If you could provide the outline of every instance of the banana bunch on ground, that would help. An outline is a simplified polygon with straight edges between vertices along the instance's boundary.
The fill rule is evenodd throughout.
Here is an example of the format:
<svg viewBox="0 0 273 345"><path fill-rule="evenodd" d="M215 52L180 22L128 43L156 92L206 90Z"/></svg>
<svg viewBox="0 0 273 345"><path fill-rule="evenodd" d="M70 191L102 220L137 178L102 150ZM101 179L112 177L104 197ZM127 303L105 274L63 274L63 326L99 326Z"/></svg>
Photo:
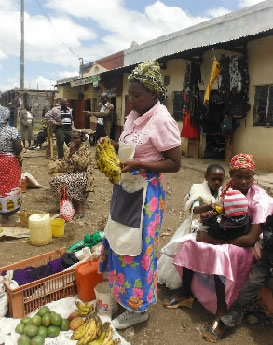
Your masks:
<svg viewBox="0 0 273 345"><path fill-rule="evenodd" d="M116 345L120 344L120 339L113 339L113 330L109 322L102 324L102 332L100 337L90 342L88 345Z"/></svg>
<svg viewBox="0 0 273 345"><path fill-rule="evenodd" d="M76 329L73 334L71 338L73 340L78 340L76 345L117 345L120 343L120 339L113 339L113 330L110 323L106 323L102 324L100 317L95 313L93 313L88 315L83 325Z"/></svg>
<svg viewBox="0 0 273 345"><path fill-rule="evenodd" d="M81 303L78 301L76 301L75 304L79 313L80 313L80 316L85 317L87 317L90 313L94 312L94 306L90 303Z"/></svg>
<svg viewBox="0 0 273 345"><path fill-rule="evenodd" d="M102 332L102 323L100 318L94 313L88 315L84 323L80 327L75 330L71 338L73 340L78 340L77 345L86 345L93 340L101 336Z"/></svg>
<svg viewBox="0 0 273 345"><path fill-rule="evenodd" d="M118 182L120 179L121 173L120 162L119 158L118 158L114 147L111 143L111 142L110 138L106 137L103 142L102 144L97 144L96 151L96 156L95 154L97 164L100 171L104 173L109 179L110 182L114 184Z"/></svg>

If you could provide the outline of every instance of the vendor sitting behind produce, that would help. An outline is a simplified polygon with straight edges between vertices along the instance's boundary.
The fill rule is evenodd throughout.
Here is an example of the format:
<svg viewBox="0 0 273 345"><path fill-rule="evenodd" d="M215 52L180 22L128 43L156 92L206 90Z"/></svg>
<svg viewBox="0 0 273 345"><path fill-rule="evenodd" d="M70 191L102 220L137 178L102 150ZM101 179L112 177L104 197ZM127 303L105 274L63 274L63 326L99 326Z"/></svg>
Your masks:
<svg viewBox="0 0 273 345"><path fill-rule="evenodd" d="M72 140L67 151L65 151L63 159L49 164L49 173L63 173L51 179L50 184L53 194L58 195L63 192L64 188L67 196L73 203L75 210L76 218L84 218L84 202L89 191L93 190L92 159L92 155L89 146L85 143L86 137L85 133L78 131L74 131L72 135Z"/></svg>

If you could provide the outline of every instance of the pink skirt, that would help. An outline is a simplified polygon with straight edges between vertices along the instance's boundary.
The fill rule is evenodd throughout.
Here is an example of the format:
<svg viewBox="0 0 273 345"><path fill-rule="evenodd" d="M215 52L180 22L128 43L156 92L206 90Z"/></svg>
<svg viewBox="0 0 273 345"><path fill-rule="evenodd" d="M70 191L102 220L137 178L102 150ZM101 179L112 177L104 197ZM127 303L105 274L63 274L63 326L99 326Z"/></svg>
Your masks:
<svg viewBox="0 0 273 345"><path fill-rule="evenodd" d="M195 272L192 283L192 293L205 308L214 314L216 313L217 305L214 283L214 279L213 275L219 275L225 284L225 300L228 308L235 302L238 297L240 290L248 278L249 273L252 267L253 261L253 249L240 247L231 244L215 245L191 240L184 242L177 254L173 259L173 263L176 267L179 273L183 276L183 267L193 270Z"/></svg>

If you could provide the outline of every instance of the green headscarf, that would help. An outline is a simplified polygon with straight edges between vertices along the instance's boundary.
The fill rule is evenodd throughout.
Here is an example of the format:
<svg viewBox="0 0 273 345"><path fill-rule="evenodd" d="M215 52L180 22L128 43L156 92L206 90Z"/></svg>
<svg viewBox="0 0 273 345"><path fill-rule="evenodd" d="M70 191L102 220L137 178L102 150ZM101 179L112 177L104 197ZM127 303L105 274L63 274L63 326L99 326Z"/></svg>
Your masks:
<svg viewBox="0 0 273 345"><path fill-rule="evenodd" d="M145 62L141 63L136 67L134 69L131 73L128 78L129 81L134 82L132 81L137 81L149 90L156 91L159 101L163 103L166 98L166 91L167 91L162 81L162 79L160 71L160 66L158 62L154 60L152 60Z"/></svg>

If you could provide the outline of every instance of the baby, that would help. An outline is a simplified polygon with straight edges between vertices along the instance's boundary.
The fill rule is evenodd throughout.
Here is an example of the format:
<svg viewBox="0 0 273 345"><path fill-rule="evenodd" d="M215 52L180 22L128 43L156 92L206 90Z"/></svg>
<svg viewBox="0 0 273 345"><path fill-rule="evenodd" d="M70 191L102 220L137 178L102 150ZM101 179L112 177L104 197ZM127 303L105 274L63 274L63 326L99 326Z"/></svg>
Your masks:
<svg viewBox="0 0 273 345"><path fill-rule="evenodd" d="M207 230L210 236L218 240L226 240L224 241L232 240L249 232L250 220L248 214L248 201L246 197L239 190L234 190L230 188L225 194L224 199L224 206L222 207L216 206L213 212L213 216L209 218L207 224L208 228Z"/></svg>

